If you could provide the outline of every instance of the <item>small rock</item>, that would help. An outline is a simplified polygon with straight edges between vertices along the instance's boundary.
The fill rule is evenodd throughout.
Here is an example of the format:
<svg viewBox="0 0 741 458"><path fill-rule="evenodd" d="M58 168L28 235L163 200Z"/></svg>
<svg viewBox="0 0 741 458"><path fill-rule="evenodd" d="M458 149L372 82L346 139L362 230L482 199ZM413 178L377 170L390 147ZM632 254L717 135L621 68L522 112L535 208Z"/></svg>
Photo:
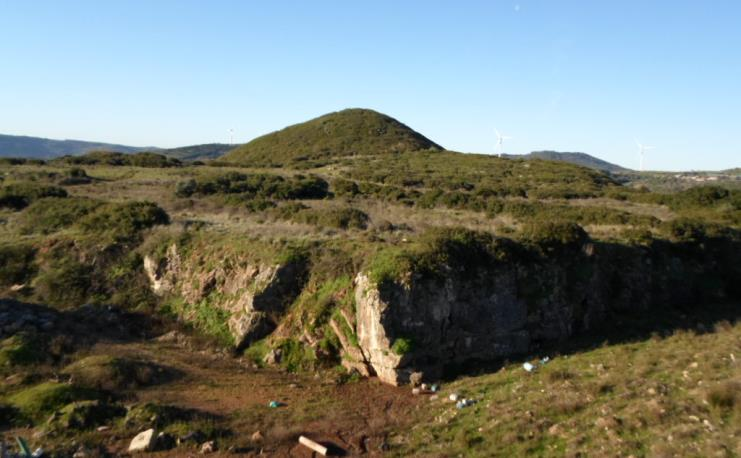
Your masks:
<svg viewBox="0 0 741 458"><path fill-rule="evenodd" d="M561 426L558 424L553 424L548 430L548 434L554 436L561 434L562 430Z"/></svg>
<svg viewBox="0 0 741 458"><path fill-rule="evenodd" d="M457 393L453 393L449 395L449 399L450 401L455 402L458 400L459 396Z"/></svg>
<svg viewBox="0 0 741 458"><path fill-rule="evenodd" d="M440 397L436 394L434 394L429 397L430 402L431 401L434 401L438 399Z"/></svg>
<svg viewBox="0 0 741 458"><path fill-rule="evenodd" d="M99 426L97 429L98 432L103 432L109 430L110 430L110 426L104 425L103 426Z"/></svg>
<svg viewBox="0 0 741 458"><path fill-rule="evenodd" d="M256 432L252 434L251 439L252 442L260 442L264 440L264 436L263 435L260 431L256 431Z"/></svg>
<svg viewBox="0 0 741 458"><path fill-rule="evenodd" d="M149 451L153 448L156 438L155 431L154 429L150 429L140 433L132 439L128 449L129 452Z"/></svg>
<svg viewBox="0 0 741 458"><path fill-rule="evenodd" d="M410 384L414 387L416 387L420 385L422 381L423 377L423 373L421 372L414 372L409 376Z"/></svg>
<svg viewBox="0 0 741 458"><path fill-rule="evenodd" d="M204 443L203 443L200 448L200 453L203 454L207 454L215 452L217 450L216 445L214 441L208 441Z"/></svg>
<svg viewBox="0 0 741 458"><path fill-rule="evenodd" d="M420 388L413 388L412 390L412 394L415 395L419 395L421 392Z"/></svg>

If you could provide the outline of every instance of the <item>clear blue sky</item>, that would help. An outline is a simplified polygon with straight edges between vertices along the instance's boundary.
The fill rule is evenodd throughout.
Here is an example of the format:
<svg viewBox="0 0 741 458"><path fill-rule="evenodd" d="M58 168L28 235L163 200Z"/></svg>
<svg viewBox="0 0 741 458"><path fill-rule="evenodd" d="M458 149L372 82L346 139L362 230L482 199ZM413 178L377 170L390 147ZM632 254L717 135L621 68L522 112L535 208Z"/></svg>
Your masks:
<svg viewBox="0 0 741 458"><path fill-rule="evenodd" d="M506 153L523 153L540 149L587 152L632 168L639 166L634 137L657 148L647 155L647 169L717 169L741 166L741 2L737 1L372 1L68 1L0 0L0 133L95 140L136 145L174 146L227 141L230 127L241 142L291 124L346 107L367 107L389 114L450 149L468 152L493 152L495 127L514 138L505 144Z"/></svg>

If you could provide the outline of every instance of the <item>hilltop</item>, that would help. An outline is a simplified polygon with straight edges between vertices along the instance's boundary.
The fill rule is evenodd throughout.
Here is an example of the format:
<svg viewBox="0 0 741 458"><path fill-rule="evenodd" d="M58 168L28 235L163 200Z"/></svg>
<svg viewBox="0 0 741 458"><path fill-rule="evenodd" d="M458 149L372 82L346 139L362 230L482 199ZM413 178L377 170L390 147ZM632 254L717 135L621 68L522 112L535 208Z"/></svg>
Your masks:
<svg viewBox="0 0 741 458"><path fill-rule="evenodd" d="M518 159L537 159L566 162L598 170L609 172L624 172L630 170L621 166L603 160L585 153L579 152L560 152L547 150L545 151L536 151L523 155L503 155L503 157Z"/></svg>
<svg viewBox="0 0 741 458"><path fill-rule="evenodd" d="M321 116L303 123L293 125L272 133L257 138L223 156L224 160L240 164L282 165L288 163L342 156L363 155L432 149L441 150L441 146L393 118L369 109L347 109Z"/></svg>
<svg viewBox="0 0 741 458"><path fill-rule="evenodd" d="M38 137L5 135L0 134L0 157L19 157L39 159L49 159L67 155L77 155L96 150L109 150L127 153L137 152L152 149L151 147L138 147L98 142L93 142L77 140L56 140Z"/></svg>

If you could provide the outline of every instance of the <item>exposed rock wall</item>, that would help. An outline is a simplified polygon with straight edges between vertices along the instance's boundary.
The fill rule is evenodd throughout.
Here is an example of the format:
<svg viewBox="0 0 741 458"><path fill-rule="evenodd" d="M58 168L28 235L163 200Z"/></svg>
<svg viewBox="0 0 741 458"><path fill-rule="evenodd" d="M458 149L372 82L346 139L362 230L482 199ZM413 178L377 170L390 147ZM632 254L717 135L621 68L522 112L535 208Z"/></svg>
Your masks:
<svg viewBox="0 0 741 458"><path fill-rule="evenodd" d="M407 279L375 285L364 271L356 276L356 330L361 350L371 368L383 381L394 384L406 383L413 372L423 372L427 378L437 378L445 365L475 360L495 360L530 351L537 343L564 339L603 321L610 311L632 310L641 311L658 304L678 304L694 301L725 297L725 285L708 288L702 284L704 279L723 277L711 259L696 259L639 248L587 244L579 251L573 251L542 259L497 265L463 275L450 268L450 275L435 279L412 273ZM412 349L401 355L394 352L394 342L402 338Z"/></svg>
<svg viewBox="0 0 741 458"><path fill-rule="evenodd" d="M242 259L224 259L216 261L211 267L202 266L202 260L183 260L175 244L169 246L164 257L158 261L151 256L144 257L144 268L149 278L152 291L161 296L180 296L186 303L194 305L208 300L208 305L228 312L229 318L227 323L237 348L243 348L269 334L278 324L286 308L299 294L305 277L305 267L302 263L273 264L255 263Z"/></svg>

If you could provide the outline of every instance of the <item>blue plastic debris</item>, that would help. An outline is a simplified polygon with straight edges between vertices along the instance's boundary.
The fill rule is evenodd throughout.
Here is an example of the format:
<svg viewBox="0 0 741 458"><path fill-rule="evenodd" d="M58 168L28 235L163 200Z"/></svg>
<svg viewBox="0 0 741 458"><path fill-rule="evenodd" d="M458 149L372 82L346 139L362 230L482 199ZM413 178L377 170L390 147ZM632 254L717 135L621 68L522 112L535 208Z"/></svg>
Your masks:
<svg viewBox="0 0 741 458"><path fill-rule="evenodd" d="M270 408L276 408L281 407L287 405L281 402L272 400L268 404Z"/></svg>

